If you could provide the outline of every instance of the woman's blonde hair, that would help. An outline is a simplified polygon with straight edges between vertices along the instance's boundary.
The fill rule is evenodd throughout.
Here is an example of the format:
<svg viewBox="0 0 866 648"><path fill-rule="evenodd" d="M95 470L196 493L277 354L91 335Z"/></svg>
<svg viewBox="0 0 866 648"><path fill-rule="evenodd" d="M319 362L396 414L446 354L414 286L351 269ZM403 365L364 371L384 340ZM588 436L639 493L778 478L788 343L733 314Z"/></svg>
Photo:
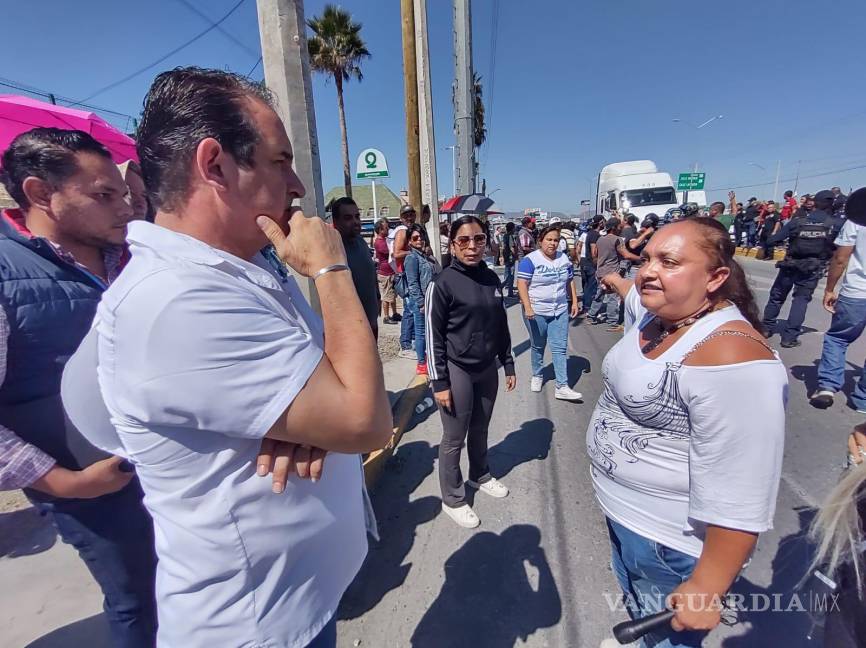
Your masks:
<svg viewBox="0 0 866 648"><path fill-rule="evenodd" d="M866 464L852 467L829 495L810 526L809 537L817 546L816 554L807 574L811 574L815 568L821 566L830 577L845 563L851 562L855 572L858 592L863 593L863 578L861 560L861 547L864 537L858 506L866 493Z"/></svg>

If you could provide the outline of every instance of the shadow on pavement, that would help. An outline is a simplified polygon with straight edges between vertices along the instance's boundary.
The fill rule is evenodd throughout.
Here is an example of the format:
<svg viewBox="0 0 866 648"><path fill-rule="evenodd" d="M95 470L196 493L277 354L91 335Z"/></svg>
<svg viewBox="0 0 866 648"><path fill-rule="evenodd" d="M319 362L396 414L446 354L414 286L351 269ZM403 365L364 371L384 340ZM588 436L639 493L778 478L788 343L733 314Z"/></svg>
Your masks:
<svg viewBox="0 0 866 648"><path fill-rule="evenodd" d="M586 358L581 356L569 355L567 358L567 373L571 386L576 386L583 375L591 373L591 362ZM542 370L542 376L546 382L555 380L555 374L552 362L545 365Z"/></svg>
<svg viewBox="0 0 866 648"><path fill-rule="evenodd" d="M355 619L374 608L388 592L402 586L413 564L404 562L415 541L417 527L434 519L442 509L439 497L429 496L410 501L410 496L433 470L438 448L423 441L412 441L400 445L395 453L388 461L382 475L371 495L377 519L381 541L377 543L371 540L368 555L361 569L343 597L337 613L339 620Z"/></svg>
<svg viewBox="0 0 866 648"><path fill-rule="evenodd" d="M562 617L562 605L558 589L544 551L540 545L541 533L537 527L530 525L513 525L501 533L481 532L475 534L447 560L444 567L445 582L438 596L428 609L413 633L411 645L420 648L439 648L446 645L452 648L487 646L507 647L515 645L518 639L524 641L538 630L556 625Z"/></svg>
<svg viewBox="0 0 866 648"><path fill-rule="evenodd" d="M796 365L790 367L790 372L793 377L804 384L807 395L812 393L818 389L818 367L820 362L820 358L813 361L813 365ZM849 368L845 368L843 385L840 391L847 397L849 406L856 408L850 401L850 395L853 391L862 371L862 367L859 367L850 362L846 361Z"/></svg>
<svg viewBox="0 0 866 648"><path fill-rule="evenodd" d="M816 605L809 590L802 585L805 573L813 558L814 548L807 538L807 531L816 511L812 509L801 508L797 510L800 526L798 531L783 538L780 543L772 562L772 581L768 587L758 586L744 578L739 579L732 589L732 593L744 596L743 606L755 609L738 612L738 623L751 626L745 634L725 639L722 644L723 648L753 648L759 646L800 646L821 647L822 630L815 627L815 619L820 619L820 614L812 610ZM803 610L799 609L797 602L802 604ZM816 636L810 641L813 631Z"/></svg>
<svg viewBox="0 0 866 648"><path fill-rule="evenodd" d="M57 540L57 534L54 526L48 518L40 515L33 506L25 509L0 514L0 557L13 558L41 553L51 548Z"/></svg>
<svg viewBox="0 0 866 648"><path fill-rule="evenodd" d="M515 358L519 357L521 355L530 349L531 344L529 339L525 339L512 348L512 353Z"/></svg>
<svg viewBox="0 0 866 648"><path fill-rule="evenodd" d="M488 458L492 474L498 478L504 478L516 467L524 463L534 460L542 460L548 458L554 427L552 422L544 417L522 423L519 429L510 433L500 442L489 448Z"/></svg>
<svg viewBox="0 0 866 648"><path fill-rule="evenodd" d="M25 648L66 648L73 647L102 648L110 648L111 643L108 624L103 613L77 621L53 631L28 644Z"/></svg>

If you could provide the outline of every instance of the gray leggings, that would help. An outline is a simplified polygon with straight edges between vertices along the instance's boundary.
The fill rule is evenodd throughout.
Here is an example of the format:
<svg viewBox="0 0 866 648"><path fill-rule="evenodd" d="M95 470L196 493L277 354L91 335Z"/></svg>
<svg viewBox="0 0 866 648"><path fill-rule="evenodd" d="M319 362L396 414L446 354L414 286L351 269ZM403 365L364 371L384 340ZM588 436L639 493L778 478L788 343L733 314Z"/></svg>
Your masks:
<svg viewBox="0 0 866 648"><path fill-rule="evenodd" d="M448 368L451 386L452 412L447 412L439 408L443 426L443 436L439 448L439 478L443 504L455 508L465 504L465 492L459 457L465 441L468 446L469 479L479 484L487 481L491 478L487 461L488 428L498 390L498 368L495 361L478 373L469 373L449 361Z"/></svg>

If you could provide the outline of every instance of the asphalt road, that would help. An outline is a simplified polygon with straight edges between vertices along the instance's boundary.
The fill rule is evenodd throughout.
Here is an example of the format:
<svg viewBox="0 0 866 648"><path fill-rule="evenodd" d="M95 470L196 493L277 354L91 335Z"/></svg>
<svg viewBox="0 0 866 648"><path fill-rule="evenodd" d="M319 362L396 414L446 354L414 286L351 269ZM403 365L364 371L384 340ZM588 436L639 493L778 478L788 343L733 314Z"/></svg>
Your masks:
<svg viewBox="0 0 866 648"><path fill-rule="evenodd" d="M601 392L600 367L605 353L619 336L582 323L570 329L569 375L585 402L573 404L553 400L552 368L548 357L547 382L541 395L529 392L529 345L518 307L509 308L519 383L515 392L499 396L489 433L491 471L511 488L510 497L500 501L480 494L473 504L483 523L477 530L462 530L441 513L435 462L441 429L435 408L417 416L372 494L383 540L372 544L368 560L340 606L339 646L500 647L516 646L595 647L610 634L611 626L627 617L615 604L619 591L609 567L609 546L602 516L594 501L585 449L585 433L595 403ZM809 309L801 348L779 350L789 372L790 388L784 468L773 532L762 535L756 555L737 583L736 592L778 597L783 608L788 606L809 560L809 546L802 536L816 506L839 477L848 430L862 419L840 396L828 411L811 408L805 395L813 388L822 339L831 317L820 306L821 284ZM810 640L811 616L794 608L791 612L742 612L732 625L716 629L704 645L729 648L821 646L819 638ZM762 308L776 272L773 263L746 259L742 260ZM849 351L848 391L866 352L866 342L860 340ZM757 412L762 403L742 403Z"/></svg>

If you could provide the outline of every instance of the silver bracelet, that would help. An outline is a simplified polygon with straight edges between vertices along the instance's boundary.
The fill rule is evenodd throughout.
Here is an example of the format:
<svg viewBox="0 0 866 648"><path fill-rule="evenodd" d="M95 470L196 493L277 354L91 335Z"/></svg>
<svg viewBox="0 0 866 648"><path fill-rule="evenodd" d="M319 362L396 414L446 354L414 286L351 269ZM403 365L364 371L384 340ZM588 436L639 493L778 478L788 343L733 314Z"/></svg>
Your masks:
<svg viewBox="0 0 866 648"><path fill-rule="evenodd" d="M349 270L348 266L344 264L334 264L323 267L311 277L314 281L323 275L330 272L337 271Z"/></svg>

